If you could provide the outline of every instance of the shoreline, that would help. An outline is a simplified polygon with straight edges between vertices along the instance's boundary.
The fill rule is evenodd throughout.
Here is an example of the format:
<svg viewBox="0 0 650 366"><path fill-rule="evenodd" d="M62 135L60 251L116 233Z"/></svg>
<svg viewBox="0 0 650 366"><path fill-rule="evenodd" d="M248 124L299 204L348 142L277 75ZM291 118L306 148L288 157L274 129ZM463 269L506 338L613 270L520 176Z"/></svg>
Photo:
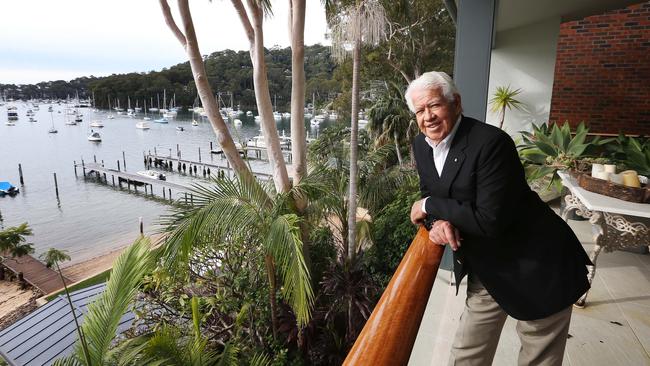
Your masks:
<svg viewBox="0 0 650 366"><path fill-rule="evenodd" d="M69 279L74 283L76 283L95 276L103 272L112 268L113 263L124 250L132 244L132 241L130 242L110 251L85 260L81 262L71 264L68 266L62 268L63 275ZM155 248L160 244L162 236L161 234L154 234L146 236L151 239L152 244L151 249Z"/></svg>

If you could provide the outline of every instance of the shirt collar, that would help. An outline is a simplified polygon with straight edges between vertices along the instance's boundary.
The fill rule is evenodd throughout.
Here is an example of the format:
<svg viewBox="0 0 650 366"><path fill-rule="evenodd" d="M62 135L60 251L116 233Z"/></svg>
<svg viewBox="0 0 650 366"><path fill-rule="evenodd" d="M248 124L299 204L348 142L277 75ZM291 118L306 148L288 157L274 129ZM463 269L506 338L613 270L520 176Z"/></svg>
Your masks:
<svg viewBox="0 0 650 366"><path fill-rule="evenodd" d="M441 141L437 144L436 144L431 140L427 137L425 135L425 140L429 145L430 147L434 149L449 145L452 142L455 135L461 122L462 118L462 113L457 119L454 126L448 135Z"/></svg>

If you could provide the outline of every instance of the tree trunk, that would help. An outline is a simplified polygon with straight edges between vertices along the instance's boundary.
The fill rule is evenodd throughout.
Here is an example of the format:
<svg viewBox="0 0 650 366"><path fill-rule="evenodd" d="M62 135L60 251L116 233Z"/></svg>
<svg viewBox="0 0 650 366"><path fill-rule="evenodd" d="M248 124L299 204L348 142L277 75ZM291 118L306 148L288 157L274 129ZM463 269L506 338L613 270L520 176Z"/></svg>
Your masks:
<svg viewBox="0 0 650 366"><path fill-rule="evenodd" d="M275 121L273 117L273 111L268 84L267 74L264 56L263 31L262 27L263 19L263 13L260 6L249 0L248 3L252 14L254 35L254 40L250 46L250 54L253 67L253 79L256 99L258 110L262 120L261 124L276 190L283 193L289 191L290 187L290 183L285 163L280 144Z"/></svg>
<svg viewBox="0 0 650 366"><path fill-rule="evenodd" d="M194 79L198 93L211 125L215 133L217 142L221 147L226 157L237 174L241 176L246 175L252 176L252 174L238 152L228 129L222 118L212 90L209 84L202 56L200 52L189 7L187 0L179 1L179 9L181 18L185 31L185 42L184 47L188 56ZM161 6L163 6L163 12L168 23L174 21L165 12L166 1L161 1Z"/></svg>
<svg viewBox="0 0 650 366"><path fill-rule="evenodd" d="M304 118L305 90L304 51L305 2L305 0L292 0L292 20L291 33L292 63L292 84L291 107L291 135L293 166L293 184L295 185L299 183L305 175L307 170L306 161L306 143ZM297 204L300 211L304 210L306 203L304 200L298 200Z"/></svg>
<svg viewBox="0 0 650 366"><path fill-rule="evenodd" d="M304 47L305 5L305 0L290 0L291 4L291 34L292 62L292 84L291 107L291 140L293 175L293 185L297 185L304 177L307 170L306 155L306 142L304 118L305 92ZM303 247L303 256L307 265L307 268L311 268L310 248L309 237L309 229L306 222L301 221L300 224ZM298 214L302 216L307 205L307 200L303 197L294 197Z"/></svg>
<svg viewBox="0 0 650 366"><path fill-rule="evenodd" d="M398 138L398 132L395 130L393 133L395 147L399 165L401 168L403 164L403 159L401 153Z"/></svg>
<svg viewBox="0 0 650 366"><path fill-rule="evenodd" d="M358 137L359 83L359 70L361 47L361 43L359 39L355 43L353 51L353 70L351 110L351 124L350 147L350 167L349 186L348 209L348 258L353 258L356 251L356 221L357 199L357 183Z"/></svg>

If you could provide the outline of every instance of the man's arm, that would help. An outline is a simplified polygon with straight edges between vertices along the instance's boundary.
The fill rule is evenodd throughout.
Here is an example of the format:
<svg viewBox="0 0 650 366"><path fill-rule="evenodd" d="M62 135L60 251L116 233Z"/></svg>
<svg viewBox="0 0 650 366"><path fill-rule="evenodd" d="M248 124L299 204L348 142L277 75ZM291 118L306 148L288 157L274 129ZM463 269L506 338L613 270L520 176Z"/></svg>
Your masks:
<svg viewBox="0 0 650 366"><path fill-rule="evenodd" d="M480 153L476 177L476 202L469 202L431 196L426 203L426 212L440 219L448 221L464 234L476 236L496 237L506 230L517 214L514 209L522 194L521 181L525 179L520 161L514 143L510 137L505 134L501 134L486 144Z"/></svg>

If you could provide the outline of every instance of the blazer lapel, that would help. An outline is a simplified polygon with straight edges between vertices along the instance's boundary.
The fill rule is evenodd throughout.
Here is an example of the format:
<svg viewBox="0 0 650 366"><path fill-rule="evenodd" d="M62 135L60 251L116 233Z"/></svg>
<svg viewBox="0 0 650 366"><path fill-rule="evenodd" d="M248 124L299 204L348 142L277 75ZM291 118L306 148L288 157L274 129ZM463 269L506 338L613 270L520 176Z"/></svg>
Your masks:
<svg viewBox="0 0 650 366"><path fill-rule="evenodd" d="M442 174L438 183L442 191L447 195L449 195L450 188L460 169L465 159L465 155L463 151L467 145L467 140L469 132L470 124L461 120L461 123L452 142L449 152L447 156Z"/></svg>

